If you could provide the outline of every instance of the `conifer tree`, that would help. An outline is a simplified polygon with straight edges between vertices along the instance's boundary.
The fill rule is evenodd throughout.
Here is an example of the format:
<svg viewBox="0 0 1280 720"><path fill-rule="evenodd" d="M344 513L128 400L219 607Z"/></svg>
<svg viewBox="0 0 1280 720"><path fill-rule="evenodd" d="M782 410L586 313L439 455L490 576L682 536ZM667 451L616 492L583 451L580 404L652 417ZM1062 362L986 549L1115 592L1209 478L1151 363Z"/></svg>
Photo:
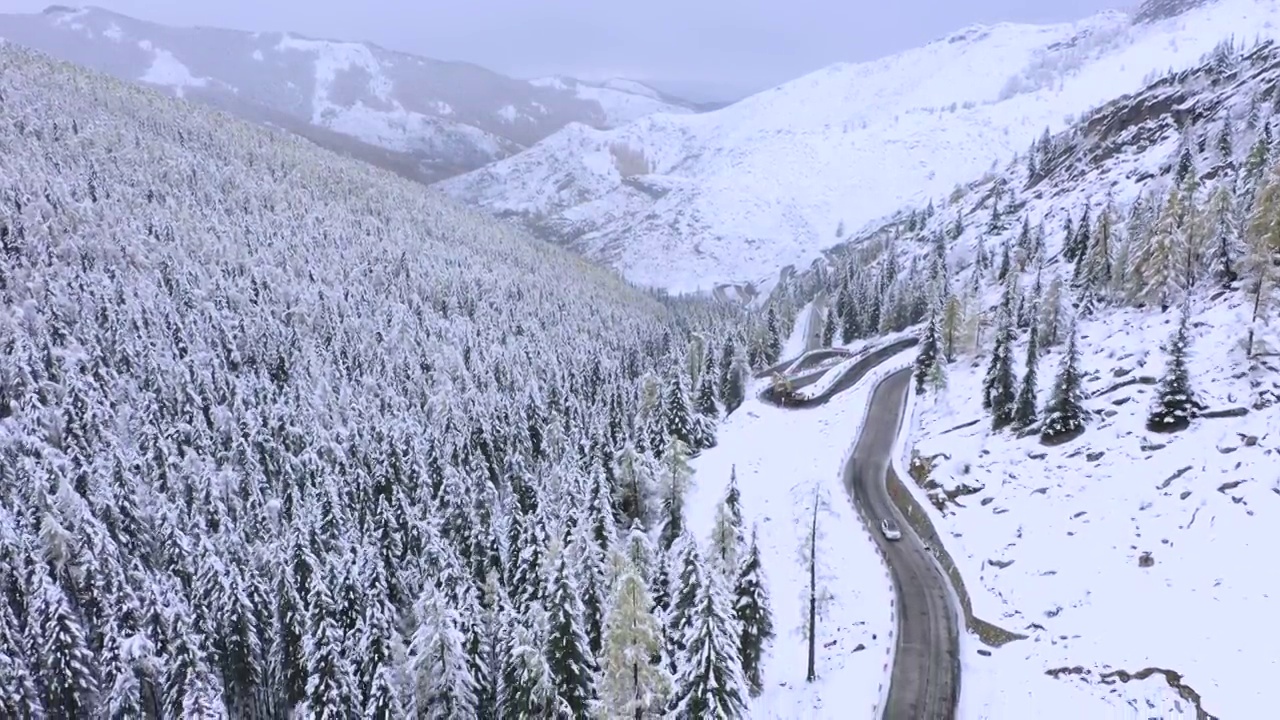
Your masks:
<svg viewBox="0 0 1280 720"><path fill-rule="evenodd" d="M1189 146L1184 145L1180 154L1175 177L1177 185L1181 186L1186 180L1195 170L1194 161Z"/></svg>
<svg viewBox="0 0 1280 720"><path fill-rule="evenodd" d="M781 327L775 306L771 304L767 310L763 354L763 365L771 365L779 361L781 353L783 340Z"/></svg>
<svg viewBox="0 0 1280 720"><path fill-rule="evenodd" d="M682 720L700 720L704 718L721 718L734 720L748 716L747 699L749 692L738 655L740 632L725 579L718 573L702 573L706 579L699 586L688 614L688 620L682 644L672 717Z"/></svg>
<svg viewBox="0 0 1280 720"><path fill-rule="evenodd" d="M1037 368L1039 357L1039 331L1037 326L1033 325L1028 335L1027 353L1025 363L1025 370L1017 396L1012 422L1015 429L1023 429L1033 424L1037 418L1038 403L1037 392ZM1039 317L1039 309L1038 304L1033 304L1030 314L1034 317Z"/></svg>
<svg viewBox="0 0 1280 720"><path fill-rule="evenodd" d="M916 356L914 375L917 393L923 393L925 389L927 380L934 366L943 361L940 355L940 330L936 311L931 311L921 334L920 348Z"/></svg>
<svg viewBox="0 0 1280 720"><path fill-rule="evenodd" d="M666 614L664 629L667 655L674 671L679 671L679 662L686 649L685 640L687 631L691 625L693 608L704 584L708 581L705 565L695 539L683 532L666 554L670 565L676 572L671 581L671 600L669 610Z"/></svg>
<svg viewBox="0 0 1280 720"><path fill-rule="evenodd" d="M88 644L81 621L71 606L63 590L43 573L39 573L32 599L28 622L33 632L40 676L44 691L43 708L53 716L68 718L90 717L94 714L97 698L96 662Z"/></svg>
<svg viewBox="0 0 1280 720"><path fill-rule="evenodd" d="M1083 382L1079 366L1080 359L1077 343L1077 329L1073 326L1070 332L1067 348L1059 369L1051 396L1043 412L1044 420L1041 431L1042 442L1051 443L1062 442L1076 437L1085 429L1088 415L1084 405Z"/></svg>
<svg viewBox="0 0 1280 720"><path fill-rule="evenodd" d="M719 409L717 405L716 390L716 375L711 352L707 350L706 359L706 364L700 374L696 402L696 409L698 414L707 419L713 420L719 417Z"/></svg>
<svg viewBox="0 0 1280 720"><path fill-rule="evenodd" d="M821 335L821 346L827 348L833 347L837 328L838 318L834 310L829 308L824 314L824 320Z"/></svg>
<svg viewBox="0 0 1280 720"><path fill-rule="evenodd" d="M572 570L568 564L568 554L563 548L557 554L548 603L550 613L547 657L552 680L560 704L576 720L584 720L592 715L596 702L595 685L596 661L592 653L585 630L584 611L578 586Z"/></svg>
<svg viewBox="0 0 1280 720"><path fill-rule="evenodd" d="M986 400L993 417L993 429L999 431L1013 422L1016 407L1017 393L1013 369L1012 350L1013 330L1010 316L1006 310L1002 310L995 336L995 343L987 378L990 389Z"/></svg>
<svg viewBox="0 0 1280 720"><path fill-rule="evenodd" d="M736 465L731 470L731 476L727 486L725 496L717 506L710 547L715 566L729 577L736 573L742 554L745 549L745 528L740 503L740 494L736 481Z"/></svg>
<svg viewBox="0 0 1280 720"><path fill-rule="evenodd" d="M671 690L671 679L661 661L663 640L661 624L652 612L653 602L649 588L643 574L627 555L619 554L620 570L611 595L604 634L605 638L602 660L601 691L602 709L608 717L633 717L640 720L664 707ZM643 533L633 529L633 535Z"/></svg>
<svg viewBox="0 0 1280 720"><path fill-rule="evenodd" d="M503 718L546 718L555 717L553 712L558 706L555 683L547 656L549 631L546 614L540 602L534 602L522 616L511 610L505 624L510 630L502 663L499 700Z"/></svg>
<svg viewBox="0 0 1280 720"><path fill-rule="evenodd" d="M639 453L632 441L628 440L617 453L615 464L615 493L617 498L615 503L621 514L619 520L625 523L638 522L644 525L651 520L653 513L653 501L655 490L653 471L648 457Z"/></svg>
<svg viewBox="0 0 1280 720"><path fill-rule="evenodd" d="M697 449L701 446L696 441L692 415L682 373L676 371L669 374L662 409L662 428L665 435L677 439L690 449Z"/></svg>
<svg viewBox="0 0 1280 720"><path fill-rule="evenodd" d="M740 626L739 658L751 696L758 696L763 688L762 664L763 656L774 635L772 616L767 585L762 569L756 531L753 527L750 543L740 565L735 590L735 614Z"/></svg>
<svg viewBox="0 0 1280 720"><path fill-rule="evenodd" d="M477 718L476 683L464 644L466 640L461 629L462 621L457 611L449 605L440 591L428 582L414 607L419 624L410 642L411 674L414 679L414 703L417 716L435 718ZM345 705L317 705L317 696L313 694L311 707L348 707Z"/></svg>
<svg viewBox="0 0 1280 720"><path fill-rule="evenodd" d="M662 519L658 545L663 552L669 551L677 538L684 532L684 502L692 472L688 464L687 453L683 444L675 439L669 444L662 461L660 497Z"/></svg>
<svg viewBox="0 0 1280 720"><path fill-rule="evenodd" d="M1276 266L1276 258L1280 251L1280 173L1274 170L1266 185L1259 194L1250 221L1243 270L1252 307L1250 324L1245 341L1246 356L1252 358L1262 345L1259 341L1267 318L1273 308L1275 291L1280 282L1280 270Z"/></svg>
<svg viewBox="0 0 1280 720"><path fill-rule="evenodd" d="M953 294L944 301L942 313L941 331L943 350L943 355L947 363L954 362L960 346L962 332L965 322L965 305L959 296Z"/></svg>
<svg viewBox="0 0 1280 720"><path fill-rule="evenodd" d="M1210 271L1215 279L1224 287L1230 287L1238 278L1237 265L1240 254L1239 235L1235 220L1236 215L1233 194L1226 184L1221 184L1212 193L1209 200L1208 217L1209 230L1212 234L1209 244L1209 257Z"/></svg>
<svg viewBox="0 0 1280 720"><path fill-rule="evenodd" d="M1142 301L1160 306L1163 311L1174 296L1181 292L1181 268L1183 255L1178 251L1180 232L1178 224L1182 211L1182 195L1175 190L1170 192L1151 234L1140 248L1139 255L1135 260L1135 278L1141 285L1138 289L1137 295Z"/></svg>
<svg viewBox="0 0 1280 720"><path fill-rule="evenodd" d="M1173 335L1164 347L1167 365L1154 404L1147 421L1147 428L1154 432L1176 432L1187 428L1201 408L1193 389L1187 364L1189 347L1189 300L1184 300L1179 322Z"/></svg>

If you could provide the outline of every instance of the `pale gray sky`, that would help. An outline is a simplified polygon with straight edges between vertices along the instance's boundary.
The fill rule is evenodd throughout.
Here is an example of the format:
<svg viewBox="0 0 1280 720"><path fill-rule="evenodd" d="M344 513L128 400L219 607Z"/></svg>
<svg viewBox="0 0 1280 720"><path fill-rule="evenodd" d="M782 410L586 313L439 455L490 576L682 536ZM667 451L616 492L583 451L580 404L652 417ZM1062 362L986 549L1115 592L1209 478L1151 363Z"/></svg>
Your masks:
<svg viewBox="0 0 1280 720"><path fill-rule="evenodd" d="M525 76L560 73L582 77L623 76L696 88L719 88L721 93L739 93L766 88L834 62L871 59L924 43L971 23L1000 21L1051 22L1077 19L1109 7L1136 4L1134 0L721 0L95 0L92 4L144 19L168 24L216 26L258 31L287 30L320 37L371 41L383 46L442 59L470 61L510 75ZM50 0L2 0L7 12L35 12L50 4Z"/></svg>

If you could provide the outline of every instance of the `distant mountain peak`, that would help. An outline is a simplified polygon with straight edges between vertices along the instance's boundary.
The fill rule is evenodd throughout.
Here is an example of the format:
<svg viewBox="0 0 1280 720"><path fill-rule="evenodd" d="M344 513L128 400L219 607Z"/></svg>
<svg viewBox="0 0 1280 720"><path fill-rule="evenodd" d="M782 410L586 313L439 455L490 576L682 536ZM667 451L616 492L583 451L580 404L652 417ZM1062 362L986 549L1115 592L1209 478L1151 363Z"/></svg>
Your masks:
<svg viewBox="0 0 1280 720"><path fill-rule="evenodd" d="M74 63L220 107L248 119L286 128L332 149L376 162L419 181L430 182L513 155L568 125L578 123L597 128L614 128L653 113L687 113L700 109L631 82L619 81L588 86L576 81L545 85L512 78L470 63L443 61L384 48L372 42L313 37L290 31L260 33L204 27L179 27L150 22L93 6L51 5L39 14L0 14L0 37Z"/></svg>

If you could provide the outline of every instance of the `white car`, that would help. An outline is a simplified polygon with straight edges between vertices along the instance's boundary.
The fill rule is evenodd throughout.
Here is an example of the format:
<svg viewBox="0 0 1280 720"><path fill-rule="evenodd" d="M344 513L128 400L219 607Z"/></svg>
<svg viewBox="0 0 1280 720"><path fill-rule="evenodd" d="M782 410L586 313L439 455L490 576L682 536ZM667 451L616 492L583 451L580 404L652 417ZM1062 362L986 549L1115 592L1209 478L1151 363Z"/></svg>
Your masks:
<svg viewBox="0 0 1280 720"><path fill-rule="evenodd" d="M901 539L902 535L900 529L894 520L887 518L881 521L881 529L883 534L889 541L896 541Z"/></svg>

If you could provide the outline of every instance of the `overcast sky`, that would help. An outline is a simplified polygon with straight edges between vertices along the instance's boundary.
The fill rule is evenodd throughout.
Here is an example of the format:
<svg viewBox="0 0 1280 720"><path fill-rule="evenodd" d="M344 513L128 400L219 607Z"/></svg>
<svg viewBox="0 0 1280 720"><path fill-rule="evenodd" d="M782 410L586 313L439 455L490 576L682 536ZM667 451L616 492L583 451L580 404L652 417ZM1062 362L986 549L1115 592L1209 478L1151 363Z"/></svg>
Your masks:
<svg viewBox="0 0 1280 720"><path fill-rule="evenodd" d="M468 60L507 74L526 77L555 73L584 77L623 76L737 93L767 88L833 62L871 59L925 43L971 23L1000 21L1047 22L1075 20L1106 8L1136 4L1136 0L343 0L95 0L89 3L148 20L171 24L195 24L264 31L289 30L315 36L372 41L383 46L447 60ZM39 11L52 0L0 0L11 11Z"/></svg>

